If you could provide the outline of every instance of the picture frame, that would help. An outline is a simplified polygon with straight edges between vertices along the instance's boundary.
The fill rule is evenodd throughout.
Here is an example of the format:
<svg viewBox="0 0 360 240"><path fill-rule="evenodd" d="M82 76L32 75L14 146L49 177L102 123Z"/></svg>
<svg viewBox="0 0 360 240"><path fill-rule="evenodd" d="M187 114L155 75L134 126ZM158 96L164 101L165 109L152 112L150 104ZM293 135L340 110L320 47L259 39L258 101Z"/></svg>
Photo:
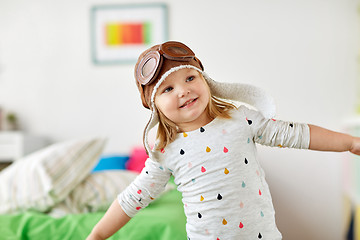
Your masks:
<svg viewBox="0 0 360 240"><path fill-rule="evenodd" d="M94 64L134 64L141 52L154 45L164 42L168 40L168 12L167 5L160 3L154 3L150 4L109 5L102 5L91 7L91 50L92 60Z"/></svg>

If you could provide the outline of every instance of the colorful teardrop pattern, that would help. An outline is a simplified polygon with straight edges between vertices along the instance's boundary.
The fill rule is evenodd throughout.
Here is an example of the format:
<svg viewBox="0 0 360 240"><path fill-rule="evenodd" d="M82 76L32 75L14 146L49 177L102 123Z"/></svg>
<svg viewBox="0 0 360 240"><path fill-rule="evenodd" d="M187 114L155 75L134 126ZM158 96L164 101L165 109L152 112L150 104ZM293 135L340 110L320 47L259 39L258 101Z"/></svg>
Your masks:
<svg viewBox="0 0 360 240"><path fill-rule="evenodd" d="M252 124L252 120L250 120L246 118L247 121L250 126Z"/></svg>
<svg viewBox="0 0 360 240"><path fill-rule="evenodd" d="M239 227L240 228L242 229L244 226L242 222L240 222Z"/></svg>

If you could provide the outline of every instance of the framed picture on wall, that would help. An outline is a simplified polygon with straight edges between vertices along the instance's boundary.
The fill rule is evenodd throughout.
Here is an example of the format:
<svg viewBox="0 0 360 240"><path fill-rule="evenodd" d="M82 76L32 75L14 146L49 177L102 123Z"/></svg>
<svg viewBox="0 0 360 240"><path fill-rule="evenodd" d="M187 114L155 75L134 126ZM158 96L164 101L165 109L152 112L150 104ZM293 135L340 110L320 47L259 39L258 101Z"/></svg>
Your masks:
<svg viewBox="0 0 360 240"><path fill-rule="evenodd" d="M110 64L135 63L140 53L151 46L168 40L168 13L166 4L157 3L152 4L115 5L94 6L91 10L91 43L92 59L95 64Z"/></svg>

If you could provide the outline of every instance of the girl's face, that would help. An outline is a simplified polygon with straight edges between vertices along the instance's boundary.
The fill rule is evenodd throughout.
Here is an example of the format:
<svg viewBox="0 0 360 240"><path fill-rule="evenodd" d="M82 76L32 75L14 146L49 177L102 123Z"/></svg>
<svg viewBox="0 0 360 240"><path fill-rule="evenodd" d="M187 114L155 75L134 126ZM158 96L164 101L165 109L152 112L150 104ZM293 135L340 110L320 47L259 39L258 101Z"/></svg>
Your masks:
<svg viewBox="0 0 360 240"><path fill-rule="evenodd" d="M170 74L160 86L155 96L155 104L160 111L169 119L177 125L181 131L191 131L199 128L207 124L212 120L208 115L205 110L209 103L210 99L210 91L208 86L202 75L197 70L185 68L186 69L181 69Z"/></svg>

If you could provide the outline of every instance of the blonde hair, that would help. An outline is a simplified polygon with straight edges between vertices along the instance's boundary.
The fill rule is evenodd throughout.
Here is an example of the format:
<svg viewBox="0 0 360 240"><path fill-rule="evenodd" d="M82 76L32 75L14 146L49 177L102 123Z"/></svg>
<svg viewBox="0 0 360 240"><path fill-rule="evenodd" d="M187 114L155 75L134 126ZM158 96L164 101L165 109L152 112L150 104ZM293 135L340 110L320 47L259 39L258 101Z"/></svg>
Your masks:
<svg viewBox="0 0 360 240"><path fill-rule="evenodd" d="M159 118L159 123L157 133L157 137L158 143L156 147L157 150L161 150L165 148L169 144L174 141L178 133L176 124L167 118L161 111L157 110ZM236 108L234 104L220 99L216 97L211 95L210 100L209 98L209 103L205 110L210 118L214 119L217 117L229 119L231 118L229 111Z"/></svg>

